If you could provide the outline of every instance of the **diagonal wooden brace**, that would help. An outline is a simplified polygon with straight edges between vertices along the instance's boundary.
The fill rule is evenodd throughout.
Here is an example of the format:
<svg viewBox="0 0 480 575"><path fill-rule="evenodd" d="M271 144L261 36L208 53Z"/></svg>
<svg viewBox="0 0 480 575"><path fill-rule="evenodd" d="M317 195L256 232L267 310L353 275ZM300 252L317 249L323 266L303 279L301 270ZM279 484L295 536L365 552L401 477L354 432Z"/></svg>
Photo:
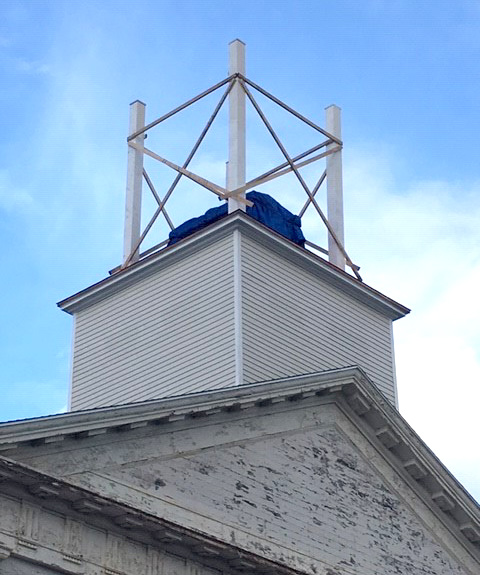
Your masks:
<svg viewBox="0 0 480 575"><path fill-rule="evenodd" d="M226 199L227 190L224 188L190 171L185 169L155 153L147 148L142 148L133 142L129 142L128 145L134 148L139 149L144 153L174 170L208 190L220 197L222 199ZM237 198L250 207L254 204L248 200Z"/></svg>

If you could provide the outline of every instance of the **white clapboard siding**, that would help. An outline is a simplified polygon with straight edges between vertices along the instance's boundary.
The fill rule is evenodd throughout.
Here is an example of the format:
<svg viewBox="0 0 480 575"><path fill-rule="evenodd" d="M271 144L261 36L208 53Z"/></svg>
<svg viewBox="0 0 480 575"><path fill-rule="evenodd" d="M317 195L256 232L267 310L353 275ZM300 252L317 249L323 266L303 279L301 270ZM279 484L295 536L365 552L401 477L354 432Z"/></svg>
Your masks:
<svg viewBox="0 0 480 575"><path fill-rule="evenodd" d="M76 313L73 365L71 409L80 409L130 402L233 385L235 370L233 279L233 239L230 235L163 268L159 267L153 274L115 292L104 299Z"/></svg>
<svg viewBox="0 0 480 575"><path fill-rule="evenodd" d="M395 402L395 378L392 354L391 319L326 282L313 273L242 234L242 271L243 357L244 381L248 383L345 366L358 365L363 368L390 401Z"/></svg>

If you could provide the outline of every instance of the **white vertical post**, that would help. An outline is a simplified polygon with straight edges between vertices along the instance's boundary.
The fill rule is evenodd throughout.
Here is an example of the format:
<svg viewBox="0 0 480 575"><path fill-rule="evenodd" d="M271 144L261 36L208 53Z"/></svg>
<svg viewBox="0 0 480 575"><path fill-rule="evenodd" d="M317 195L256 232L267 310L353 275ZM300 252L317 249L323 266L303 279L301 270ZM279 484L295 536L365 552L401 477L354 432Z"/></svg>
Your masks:
<svg viewBox="0 0 480 575"><path fill-rule="evenodd" d="M134 249L140 237L141 219L142 183L143 175L143 151L129 146L128 151L126 198L124 237L124 264ZM130 112L129 135L131 135L145 126L145 104L137 100L130 105ZM144 143L145 134L142 133L132 141L143 149ZM137 261L139 257L139 251L138 248L131 261Z"/></svg>
<svg viewBox="0 0 480 575"><path fill-rule="evenodd" d="M338 150L327 157L326 161L327 183L327 214L328 220L336 236L344 247L344 231L343 198L342 161L342 151ZM332 105L326 108L326 130L331 134L341 140L341 110L337 105ZM345 270L345 258L331 234L329 232L328 240L329 261L341 269ZM327 150L338 145L334 143L327 147Z"/></svg>
<svg viewBox="0 0 480 575"><path fill-rule="evenodd" d="M229 159L227 171L227 190L231 191L244 185L246 181L246 124L245 101L246 95L240 84L236 82L229 94ZM229 48L229 75L237 73L245 75L245 44L237 39L230 43ZM244 203L239 202L236 198L232 197L228 199L228 212L230 213L238 209L245 211L246 207ZM240 196L245 198L245 192Z"/></svg>

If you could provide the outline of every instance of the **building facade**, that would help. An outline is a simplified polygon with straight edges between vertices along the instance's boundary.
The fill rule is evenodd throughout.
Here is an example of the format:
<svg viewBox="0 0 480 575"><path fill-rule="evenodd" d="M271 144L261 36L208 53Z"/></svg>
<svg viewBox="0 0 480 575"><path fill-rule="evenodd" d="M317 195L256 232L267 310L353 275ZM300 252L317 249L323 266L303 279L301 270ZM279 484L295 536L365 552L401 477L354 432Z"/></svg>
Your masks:
<svg viewBox="0 0 480 575"><path fill-rule="evenodd" d="M0 575L232 575L249 573L289 575L476 575L480 572L480 508L403 419L397 409L392 323L410 310L364 284L352 264L353 276L343 269L350 261L343 247L343 223L327 227L336 244L328 249L335 259L327 261L241 209L247 202L238 168L242 158L235 146L237 163L226 190L215 190L236 209L171 245L140 257L137 245L140 233L132 234L136 197L127 198L128 241L125 262L105 279L58 304L74 317L73 364L69 413L0 424ZM234 128L242 125L242 107L236 89L245 85L243 73L233 68L228 90L234 95L230 119ZM129 185L134 189L139 170L140 113L131 128L132 155ZM338 190L339 130L334 124L325 144L335 161L328 169Z"/></svg>

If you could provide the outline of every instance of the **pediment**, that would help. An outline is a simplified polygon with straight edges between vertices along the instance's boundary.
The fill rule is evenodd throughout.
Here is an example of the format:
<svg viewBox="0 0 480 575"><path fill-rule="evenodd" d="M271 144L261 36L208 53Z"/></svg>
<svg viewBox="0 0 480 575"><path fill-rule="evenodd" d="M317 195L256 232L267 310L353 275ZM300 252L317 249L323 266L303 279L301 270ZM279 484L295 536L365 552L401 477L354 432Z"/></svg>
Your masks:
<svg viewBox="0 0 480 575"><path fill-rule="evenodd" d="M475 564L475 524L475 507L468 508L468 496L460 490L444 488L435 500L426 488L437 489L447 476L420 450L421 442L360 371L355 369L307 377L300 382L285 381L215 394L191 401L173 409L173 402L149 407L150 425L137 414L128 423L128 409L120 409L110 422L110 431L102 433L98 420L90 422L91 435L83 428L84 438L19 448L15 455L32 466L53 473L102 495L114 497L134 507L229 542L274 561L284 562L292 568L313 573L326 559L339 568L368 570L373 557L384 573L408 572L414 564L423 564L426 573L469 573L465 565ZM472 525L462 531L454 516L464 509L463 525Z"/></svg>

